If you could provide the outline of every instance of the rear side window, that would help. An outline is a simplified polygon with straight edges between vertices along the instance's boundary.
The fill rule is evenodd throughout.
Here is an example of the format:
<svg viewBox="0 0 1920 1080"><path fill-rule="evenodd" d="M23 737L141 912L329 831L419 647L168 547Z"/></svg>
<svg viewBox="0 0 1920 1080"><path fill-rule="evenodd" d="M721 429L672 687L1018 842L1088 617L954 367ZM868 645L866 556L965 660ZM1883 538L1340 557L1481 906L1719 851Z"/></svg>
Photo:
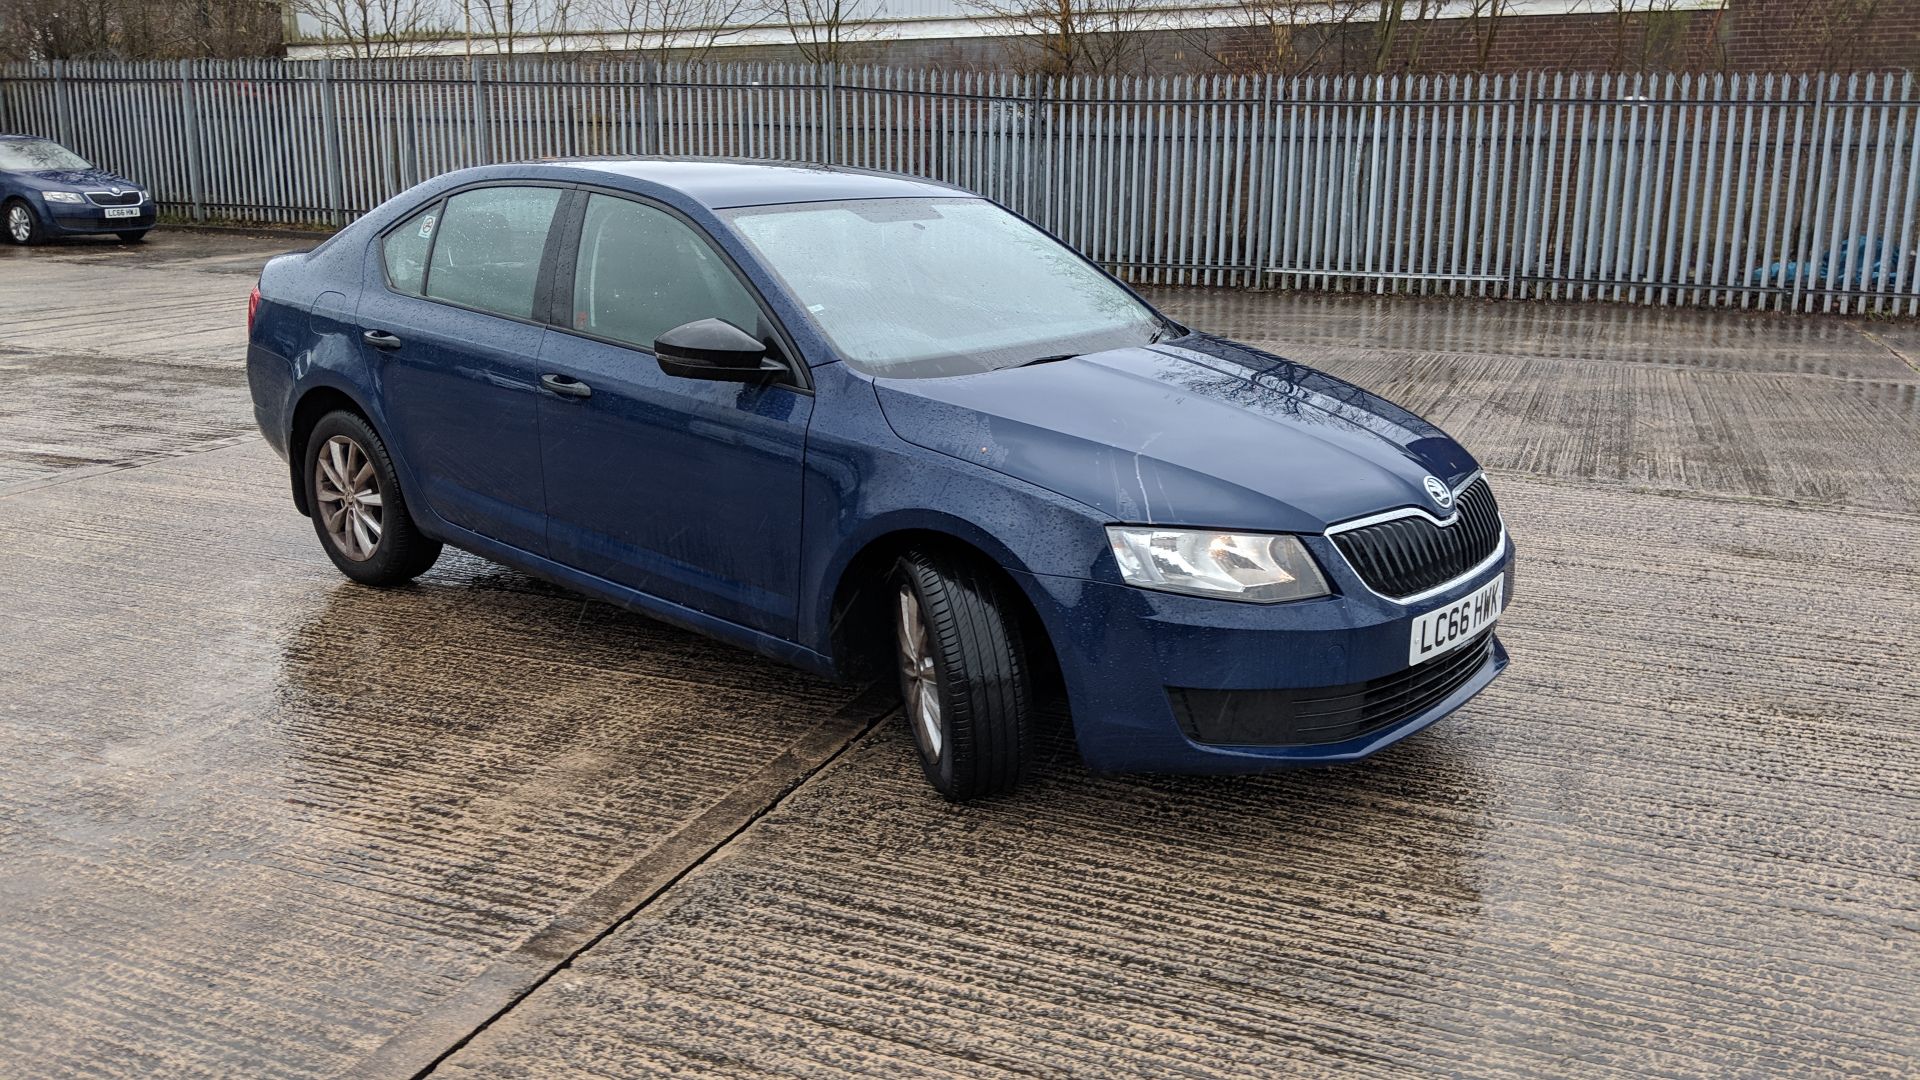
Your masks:
<svg viewBox="0 0 1920 1080"><path fill-rule="evenodd" d="M757 337L767 337L756 301L722 257L696 231L672 215L648 205L596 194L589 198L581 234L573 295L573 329L648 349L662 333L685 323L713 317L725 320Z"/></svg>
<svg viewBox="0 0 1920 1080"><path fill-rule="evenodd" d="M542 256L561 191L555 188L523 187L494 187L462 192L447 201L441 220L428 231L439 234L433 244L424 292L428 297L517 318L531 318Z"/></svg>
<svg viewBox="0 0 1920 1080"><path fill-rule="evenodd" d="M441 204L436 203L408 220L386 236L383 246L383 255L388 281L395 290L413 296L422 296L431 241L441 210Z"/></svg>

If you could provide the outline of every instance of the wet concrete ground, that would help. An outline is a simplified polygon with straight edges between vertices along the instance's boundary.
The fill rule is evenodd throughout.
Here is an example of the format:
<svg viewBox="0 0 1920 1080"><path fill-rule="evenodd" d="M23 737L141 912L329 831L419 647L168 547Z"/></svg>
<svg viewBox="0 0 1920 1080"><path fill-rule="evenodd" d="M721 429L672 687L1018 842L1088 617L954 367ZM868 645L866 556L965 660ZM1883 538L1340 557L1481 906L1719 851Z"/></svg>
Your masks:
<svg viewBox="0 0 1920 1080"><path fill-rule="evenodd" d="M1516 659L1510 673L1458 715L1359 767L1236 780L1089 776L1057 736L1031 786L1009 800L955 809L930 793L886 704L451 553L414 589L376 594L340 579L286 499L283 467L253 434L240 358L249 275L283 240L159 232L149 245L0 250L0 883L0 1056L6 1076L529 1076L703 1074L1026 1075L1912 1075L1920 1062L1920 500L1920 334L1910 324L1562 307L1170 292L1158 298L1179 317L1322 364L1429 413L1488 464L1526 561L1503 634Z"/></svg>

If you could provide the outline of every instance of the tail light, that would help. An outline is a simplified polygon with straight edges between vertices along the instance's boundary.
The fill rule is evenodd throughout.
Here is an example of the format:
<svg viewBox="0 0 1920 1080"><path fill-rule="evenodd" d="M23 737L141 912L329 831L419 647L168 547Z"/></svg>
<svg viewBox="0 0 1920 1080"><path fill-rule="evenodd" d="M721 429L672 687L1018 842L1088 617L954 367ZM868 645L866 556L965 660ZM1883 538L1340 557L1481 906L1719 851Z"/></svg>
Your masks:
<svg viewBox="0 0 1920 1080"><path fill-rule="evenodd" d="M260 290L257 283L252 289L249 297L247 313L248 338L251 338L256 315L261 299Z"/></svg>

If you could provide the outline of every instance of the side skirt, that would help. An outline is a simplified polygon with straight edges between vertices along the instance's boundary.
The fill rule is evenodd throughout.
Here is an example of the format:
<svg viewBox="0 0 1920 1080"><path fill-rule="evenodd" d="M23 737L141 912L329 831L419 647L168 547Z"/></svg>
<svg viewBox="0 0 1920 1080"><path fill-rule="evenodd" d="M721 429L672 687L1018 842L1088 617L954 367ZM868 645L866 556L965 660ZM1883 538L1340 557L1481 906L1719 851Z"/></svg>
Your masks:
<svg viewBox="0 0 1920 1080"><path fill-rule="evenodd" d="M501 543L449 523L428 511L425 515L433 518L429 532L445 543L550 582L682 628L736 646L828 679L838 679L832 659L802 645L721 619Z"/></svg>

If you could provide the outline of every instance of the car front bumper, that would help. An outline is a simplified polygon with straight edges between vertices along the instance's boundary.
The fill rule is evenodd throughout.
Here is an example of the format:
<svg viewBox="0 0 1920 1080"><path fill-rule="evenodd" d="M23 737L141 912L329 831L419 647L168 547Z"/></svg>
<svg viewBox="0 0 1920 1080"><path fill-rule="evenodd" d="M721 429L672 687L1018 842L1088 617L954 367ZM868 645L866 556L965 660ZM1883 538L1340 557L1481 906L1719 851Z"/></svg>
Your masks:
<svg viewBox="0 0 1920 1080"><path fill-rule="evenodd" d="M43 219L49 223L52 235L87 235L149 230L155 225L157 218L157 205L150 200L137 205L138 216L110 218L105 215L108 208L87 204L59 204L42 202Z"/></svg>
<svg viewBox="0 0 1920 1080"><path fill-rule="evenodd" d="M1450 714L1487 686L1508 665L1508 656L1491 629L1462 647L1409 668L1409 636L1416 617L1469 596L1496 577L1506 576L1506 602L1512 601L1513 547L1507 539L1497 562L1410 606L1375 596L1347 572L1329 575L1341 594L1302 602L1265 605L1191 597L1066 577L1021 575L1056 646L1082 756L1093 769L1115 772L1246 773L1288 766L1341 763L1366 757ZM1309 541L1326 566L1331 545Z"/></svg>

